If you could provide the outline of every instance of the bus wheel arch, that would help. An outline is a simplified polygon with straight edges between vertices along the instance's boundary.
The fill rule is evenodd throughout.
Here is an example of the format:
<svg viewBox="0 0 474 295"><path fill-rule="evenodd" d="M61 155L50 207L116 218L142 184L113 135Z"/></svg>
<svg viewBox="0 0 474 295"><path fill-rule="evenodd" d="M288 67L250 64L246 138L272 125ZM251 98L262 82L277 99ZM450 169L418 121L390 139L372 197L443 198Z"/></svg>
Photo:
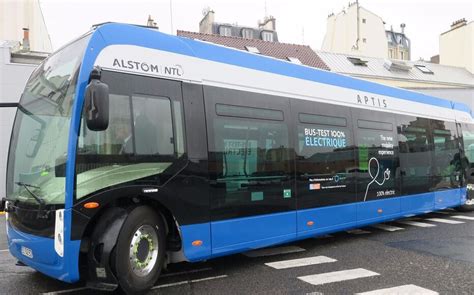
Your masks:
<svg viewBox="0 0 474 295"><path fill-rule="evenodd" d="M88 284L92 289L113 290L118 286L118 281L116 275L116 266L114 260L115 251L122 228L130 213L135 209L139 207L145 207L150 209L159 219L163 226L166 243L164 247L165 251L165 256L168 251L177 252L181 250L181 237L176 219L169 209L162 205L159 201L145 197L138 196L136 197L128 197L118 198L110 202L99 211L89 223L83 235L83 244L81 248L81 262L83 275L87 272ZM164 263L163 267L167 267ZM87 265L87 269L83 267Z"/></svg>

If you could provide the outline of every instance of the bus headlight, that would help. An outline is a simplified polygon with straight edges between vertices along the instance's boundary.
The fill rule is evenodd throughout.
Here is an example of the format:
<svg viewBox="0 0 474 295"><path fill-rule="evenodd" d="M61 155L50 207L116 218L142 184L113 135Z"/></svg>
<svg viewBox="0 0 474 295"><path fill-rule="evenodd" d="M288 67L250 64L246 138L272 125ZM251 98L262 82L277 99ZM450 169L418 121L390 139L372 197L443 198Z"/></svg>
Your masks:
<svg viewBox="0 0 474 295"><path fill-rule="evenodd" d="M56 210L55 226L54 243L54 247L57 254L61 257L63 257L64 251L64 209L59 209L61 210Z"/></svg>

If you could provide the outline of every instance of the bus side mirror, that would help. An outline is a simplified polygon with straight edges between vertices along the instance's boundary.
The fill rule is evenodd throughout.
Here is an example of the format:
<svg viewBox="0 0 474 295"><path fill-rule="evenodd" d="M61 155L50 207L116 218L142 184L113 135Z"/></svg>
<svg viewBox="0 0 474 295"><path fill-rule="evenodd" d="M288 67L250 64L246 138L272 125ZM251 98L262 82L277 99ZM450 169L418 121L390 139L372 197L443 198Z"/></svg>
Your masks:
<svg viewBox="0 0 474 295"><path fill-rule="evenodd" d="M86 121L87 126L89 130L96 131L102 131L107 129L109 124L109 89L108 85L100 81L100 71L97 69L95 69L91 72L90 81L86 88L84 110Z"/></svg>

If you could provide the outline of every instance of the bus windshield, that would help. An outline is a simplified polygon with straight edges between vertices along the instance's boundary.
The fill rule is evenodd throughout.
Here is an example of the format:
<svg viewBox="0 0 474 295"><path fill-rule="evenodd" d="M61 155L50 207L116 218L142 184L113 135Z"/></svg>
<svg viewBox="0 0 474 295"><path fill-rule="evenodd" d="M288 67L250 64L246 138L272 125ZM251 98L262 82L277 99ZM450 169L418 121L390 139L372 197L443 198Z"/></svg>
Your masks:
<svg viewBox="0 0 474 295"><path fill-rule="evenodd" d="M30 203L42 202L46 204L64 204L65 198L65 173L56 173L60 170L65 171L68 138L73 102L79 69L83 54L89 38L86 36L72 43L51 56L46 60L33 72L27 84L19 104L14 124L9 151L7 173L7 199L11 201L18 201Z"/></svg>

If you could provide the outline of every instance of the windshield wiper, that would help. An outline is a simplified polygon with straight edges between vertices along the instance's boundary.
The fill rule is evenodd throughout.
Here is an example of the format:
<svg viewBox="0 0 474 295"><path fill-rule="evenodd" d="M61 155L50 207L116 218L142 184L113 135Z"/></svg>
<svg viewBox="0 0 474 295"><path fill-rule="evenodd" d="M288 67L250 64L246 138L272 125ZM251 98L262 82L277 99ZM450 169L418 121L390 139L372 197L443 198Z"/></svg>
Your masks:
<svg viewBox="0 0 474 295"><path fill-rule="evenodd" d="M44 219L48 218L49 212L50 211L45 212L44 208L46 204L43 198L37 195L30 190L30 188L34 188L38 189L41 187L29 184L28 184L21 182L15 182L15 184L16 184L23 187L39 204L38 214L37 217L43 219Z"/></svg>

